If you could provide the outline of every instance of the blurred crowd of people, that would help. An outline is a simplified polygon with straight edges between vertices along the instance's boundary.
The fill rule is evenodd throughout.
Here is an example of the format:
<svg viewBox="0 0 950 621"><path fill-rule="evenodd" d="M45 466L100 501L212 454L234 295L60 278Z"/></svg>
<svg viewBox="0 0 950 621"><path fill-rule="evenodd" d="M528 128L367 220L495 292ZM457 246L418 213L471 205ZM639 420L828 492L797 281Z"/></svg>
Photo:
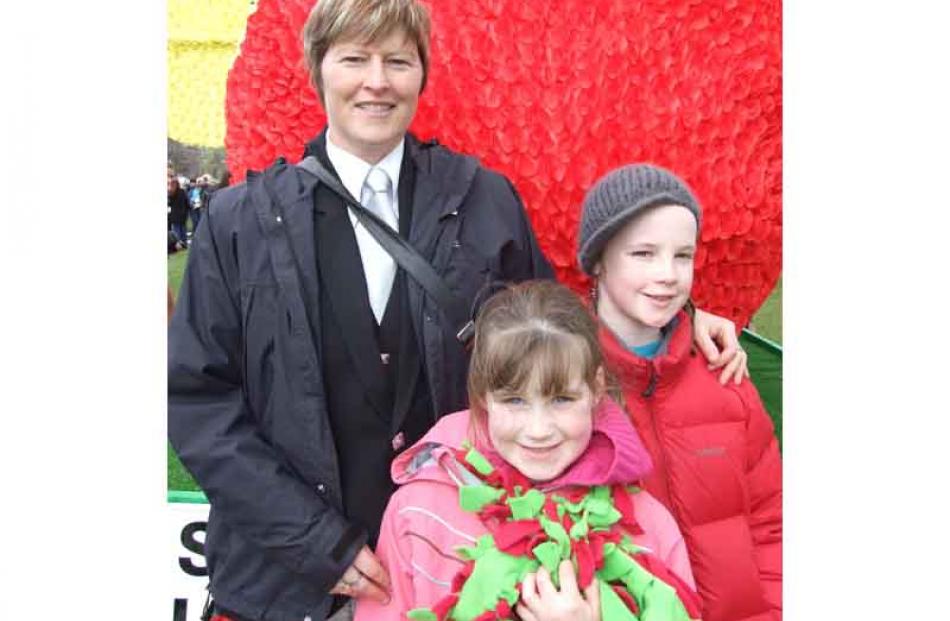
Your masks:
<svg viewBox="0 0 950 621"><path fill-rule="evenodd" d="M168 254L187 248L194 233L197 229L203 213L210 203L212 195L219 189L230 184L230 172L225 170L220 179L216 179L209 174L205 174L192 178L177 175L170 165L167 174ZM188 220L192 223L189 230Z"/></svg>

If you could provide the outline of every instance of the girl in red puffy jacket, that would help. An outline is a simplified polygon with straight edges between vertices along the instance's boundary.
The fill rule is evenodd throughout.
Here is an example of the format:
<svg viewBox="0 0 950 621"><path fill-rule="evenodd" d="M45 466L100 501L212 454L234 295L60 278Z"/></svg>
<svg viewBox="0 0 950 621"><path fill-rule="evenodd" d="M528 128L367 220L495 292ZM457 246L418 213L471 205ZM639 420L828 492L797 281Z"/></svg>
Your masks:
<svg viewBox="0 0 950 621"><path fill-rule="evenodd" d="M643 485L673 513L683 533L706 621L760 621L781 619L782 543L781 462L772 424L751 381L721 385L692 347L689 297L693 279L693 264L701 223L700 205L684 182L663 168L644 164L621 167L602 177L585 196L579 236L578 259L583 271L594 278L593 303L601 323L600 339L607 366L614 375L619 393L656 466Z"/></svg>

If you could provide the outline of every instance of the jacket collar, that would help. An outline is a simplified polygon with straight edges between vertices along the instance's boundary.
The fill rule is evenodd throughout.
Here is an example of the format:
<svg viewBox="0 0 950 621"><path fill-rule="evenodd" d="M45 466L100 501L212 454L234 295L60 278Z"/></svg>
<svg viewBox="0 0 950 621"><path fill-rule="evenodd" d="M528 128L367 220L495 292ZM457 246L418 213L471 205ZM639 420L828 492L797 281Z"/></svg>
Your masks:
<svg viewBox="0 0 950 621"><path fill-rule="evenodd" d="M479 165L477 158L453 153L441 146L433 139L422 143L412 133L406 133L404 159L407 155L415 165L415 173L412 214L413 232L422 228L415 226L416 220L426 217L438 202L436 216L440 218L456 213L474 181ZM326 166L328 162L326 155L326 139L327 127L306 145L303 156L313 155L321 159ZM416 244L414 237L409 241Z"/></svg>
<svg viewBox="0 0 950 621"><path fill-rule="evenodd" d="M313 176L302 172L281 158L273 165L263 172L248 171L248 191L257 210L258 220L267 239L278 282L288 295L293 294L299 286L303 300L313 300L318 288L314 243L313 196L318 180ZM315 335L319 334L312 312L308 318ZM315 344L319 347L318 335Z"/></svg>
<svg viewBox="0 0 950 621"><path fill-rule="evenodd" d="M643 392L649 384L652 373L656 374L657 386L663 386L675 381L685 367L692 355L692 324L689 316L682 309L676 316L678 323L669 336L666 352L652 359L643 358L632 353L610 328L601 322L599 333L600 342L608 369L620 382L625 390L632 389Z"/></svg>
<svg viewBox="0 0 950 621"><path fill-rule="evenodd" d="M429 211L437 198L443 199L437 213L439 218L456 213L473 182L479 163L475 158L450 152L433 140L424 143L407 133L406 150L416 165L417 174L415 204L414 219L417 213Z"/></svg>
<svg viewBox="0 0 950 621"><path fill-rule="evenodd" d="M546 490L571 485L608 485L616 483L631 483L647 476L653 469L652 461L638 433L624 410L608 397L604 397L595 410L594 433L586 450L563 474L539 487ZM462 448L465 441L469 439L472 422L469 410L442 417L423 438L396 458L391 467L392 479L400 485L415 479L434 480L446 482L465 483L463 474L458 472L459 465L454 458L454 451ZM497 467L505 463L492 447L480 444L476 447Z"/></svg>

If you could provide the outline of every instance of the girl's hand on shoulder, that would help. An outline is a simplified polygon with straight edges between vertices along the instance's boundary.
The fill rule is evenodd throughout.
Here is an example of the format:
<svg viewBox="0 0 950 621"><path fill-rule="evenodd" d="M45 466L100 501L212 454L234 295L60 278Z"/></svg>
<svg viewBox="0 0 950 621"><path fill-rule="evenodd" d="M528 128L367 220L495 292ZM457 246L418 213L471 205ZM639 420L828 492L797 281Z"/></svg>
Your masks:
<svg viewBox="0 0 950 621"><path fill-rule="evenodd" d="M516 611L523 621L600 621L599 587L596 579L581 593L578 587L573 564L565 559L558 568L560 591L555 587L547 570L541 567L536 574L528 574L523 581L521 602L516 606Z"/></svg>
<svg viewBox="0 0 950 621"><path fill-rule="evenodd" d="M749 376L747 364L747 354L739 345L734 323L726 318L711 314L696 307L694 314L693 324L694 330L694 341L696 345L708 361L708 369L713 370L722 368L719 378L720 383L724 384L731 379L737 384L741 383L742 379Z"/></svg>

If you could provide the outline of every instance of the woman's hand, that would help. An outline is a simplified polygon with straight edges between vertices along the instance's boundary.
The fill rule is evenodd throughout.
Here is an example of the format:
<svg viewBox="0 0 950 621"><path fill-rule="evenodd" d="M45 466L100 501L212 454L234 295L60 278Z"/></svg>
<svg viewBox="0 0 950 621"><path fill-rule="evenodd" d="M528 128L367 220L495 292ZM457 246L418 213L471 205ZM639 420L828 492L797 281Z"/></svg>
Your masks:
<svg viewBox="0 0 950 621"><path fill-rule="evenodd" d="M713 370L723 367L719 377L720 384L724 384L731 378L737 384L741 383L743 377L749 377L747 362L748 357L746 353L739 345L734 323L726 318L711 314L696 307L693 320L694 334L694 342L709 362L708 369ZM723 348L721 353L717 344Z"/></svg>
<svg viewBox="0 0 950 621"><path fill-rule="evenodd" d="M390 580L387 572L368 546L364 545L351 565L329 593L347 596L356 599L368 597L385 605L390 601Z"/></svg>
<svg viewBox="0 0 950 621"><path fill-rule="evenodd" d="M584 590L583 595L579 591L573 565L570 560L561 561L558 571L560 586L560 591L555 587L547 570L541 567L536 574L528 574L523 581L521 601L515 608L522 621L600 621L599 585L596 579Z"/></svg>

